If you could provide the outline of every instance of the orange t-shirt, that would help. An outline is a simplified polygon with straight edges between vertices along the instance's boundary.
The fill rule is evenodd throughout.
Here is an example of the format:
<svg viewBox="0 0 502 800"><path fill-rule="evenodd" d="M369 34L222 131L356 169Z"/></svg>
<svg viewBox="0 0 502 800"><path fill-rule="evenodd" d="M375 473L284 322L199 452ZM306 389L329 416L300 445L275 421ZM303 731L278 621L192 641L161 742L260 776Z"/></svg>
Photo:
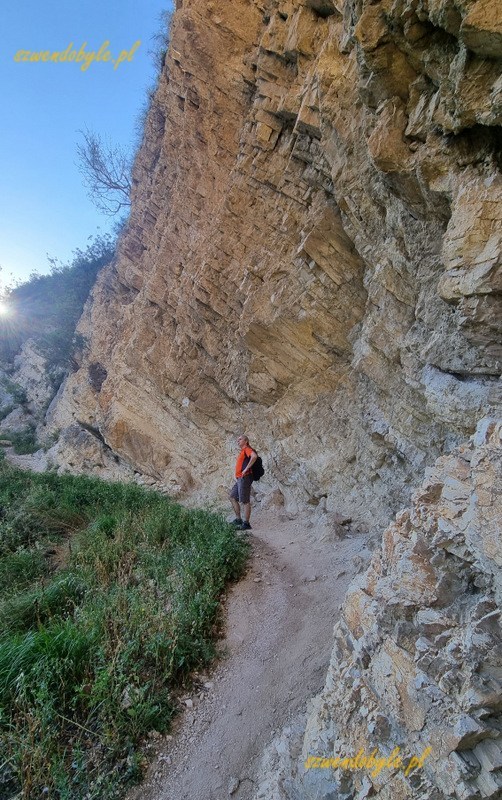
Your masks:
<svg viewBox="0 0 502 800"><path fill-rule="evenodd" d="M237 459L235 471L235 477L238 478L242 477L242 473L243 463L246 457L251 457L255 452L251 447L246 446L241 450Z"/></svg>

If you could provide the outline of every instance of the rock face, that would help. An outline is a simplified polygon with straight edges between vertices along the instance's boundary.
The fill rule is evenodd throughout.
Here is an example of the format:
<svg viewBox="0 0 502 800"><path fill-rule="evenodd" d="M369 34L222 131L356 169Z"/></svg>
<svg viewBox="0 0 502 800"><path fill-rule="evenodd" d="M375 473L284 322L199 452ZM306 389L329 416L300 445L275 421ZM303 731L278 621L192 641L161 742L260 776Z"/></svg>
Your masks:
<svg viewBox="0 0 502 800"><path fill-rule="evenodd" d="M244 429L263 455L269 484L281 489L289 512L305 502L384 526L436 458L470 436L484 413L500 413L500 331L502 195L498 144L502 119L500 63L502 43L497 5L484 0L345 0L234 0L230 3L178 0L170 46L147 119L143 143L135 164L132 214L115 262L102 272L79 327L87 342L78 371L71 375L51 417L54 427L91 426L116 455L180 496L223 498L232 466L235 435ZM78 463L79 456L69 437L60 461Z"/></svg>
<svg viewBox="0 0 502 800"><path fill-rule="evenodd" d="M9 374L0 369L0 411L2 418L0 422L0 432L21 431L30 426L35 427L43 418L54 392L46 366L46 360L39 352L33 339L27 339L23 344L20 351L15 357Z"/></svg>
<svg viewBox="0 0 502 800"><path fill-rule="evenodd" d="M500 536L500 498L502 494L502 424L483 419L470 443L439 459L414 497L411 509L400 513L383 534L382 547L376 552L366 573L351 583L335 633L335 643L325 687L315 701L304 731L302 753L295 759L291 730L268 749L256 800L324 800L373 797L424 800L499 798L502 793L502 673L502 630L499 617L502 598L502 542ZM403 758L401 766L367 769L355 763L344 769L305 765L309 757L338 758L363 756L390 757L396 747L395 757ZM410 757L423 758L423 765L410 768Z"/></svg>
<svg viewBox="0 0 502 800"><path fill-rule="evenodd" d="M19 354L15 356L13 363L14 369L10 377L12 381L24 390L26 397L26 410L35 417L40 418L46 409L54 393L47 372L45 358L38 352L34 339L29 339L24 342Z"/></svg>

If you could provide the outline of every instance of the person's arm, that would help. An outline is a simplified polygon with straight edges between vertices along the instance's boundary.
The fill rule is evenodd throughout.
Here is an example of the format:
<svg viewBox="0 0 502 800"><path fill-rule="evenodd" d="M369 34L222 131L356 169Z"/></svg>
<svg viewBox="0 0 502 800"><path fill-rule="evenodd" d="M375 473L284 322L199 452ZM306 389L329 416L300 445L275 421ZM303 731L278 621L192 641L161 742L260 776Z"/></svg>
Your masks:
<svg viewBox="0 0 502 800"><path fill-rule="evenodd" d="M252 451L252 454L244 472L242 473L243 477L251 473L251 469L253 464L254 464L257 459L258 455L255 451Z"/></svg>

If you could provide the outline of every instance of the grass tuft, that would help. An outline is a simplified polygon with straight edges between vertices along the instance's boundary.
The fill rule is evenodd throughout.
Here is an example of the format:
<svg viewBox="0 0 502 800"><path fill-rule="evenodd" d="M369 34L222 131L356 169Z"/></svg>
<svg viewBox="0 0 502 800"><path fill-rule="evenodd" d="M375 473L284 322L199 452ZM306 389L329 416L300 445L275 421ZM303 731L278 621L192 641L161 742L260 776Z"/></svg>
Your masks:
<svg viewBox="0 0 502 800"><path fill-rule="evenodd" d="M219 624L219 598L227 583L243 574L249 547L218 514L188 510L155 493L136 486L107 483L94 478L27 473L2 463L0 467L0 758L0 797L38 798L47 796L61 800L110 800L121 795L125 786L141 777L141 741L149 731L167 731L176 709L175 693L188 683L192 671L206 666L215 656L215 638ZM65 563L55 569L53 556L59 549L67 553Z"/></svg>

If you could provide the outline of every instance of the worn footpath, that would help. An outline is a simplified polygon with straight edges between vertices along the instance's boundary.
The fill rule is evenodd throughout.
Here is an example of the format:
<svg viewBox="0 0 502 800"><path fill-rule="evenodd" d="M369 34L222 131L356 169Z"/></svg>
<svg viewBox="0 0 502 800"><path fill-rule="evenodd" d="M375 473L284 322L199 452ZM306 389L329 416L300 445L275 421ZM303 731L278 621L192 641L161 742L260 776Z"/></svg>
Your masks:
<svg viewBox="0 0 502 800"><path fill-rule="evenodd" d="M322 688L332 648L332 628L339 615L339 608L351 577L365 565L369 554L364 533L338 530L305 521L281 519L277 512L256 511L251 537L253 548L246 576L227 593L225 637L220 643L223 656L212 675L199 675L192 692L179 698L185 709L176 722L170 736L154 740L151 746L156 755L144 784L130 792L128 800L221 800L230 796L239 800L249 800L255 789L259 762L264 748L281 728L305 711L308 700Z"/></svg>

